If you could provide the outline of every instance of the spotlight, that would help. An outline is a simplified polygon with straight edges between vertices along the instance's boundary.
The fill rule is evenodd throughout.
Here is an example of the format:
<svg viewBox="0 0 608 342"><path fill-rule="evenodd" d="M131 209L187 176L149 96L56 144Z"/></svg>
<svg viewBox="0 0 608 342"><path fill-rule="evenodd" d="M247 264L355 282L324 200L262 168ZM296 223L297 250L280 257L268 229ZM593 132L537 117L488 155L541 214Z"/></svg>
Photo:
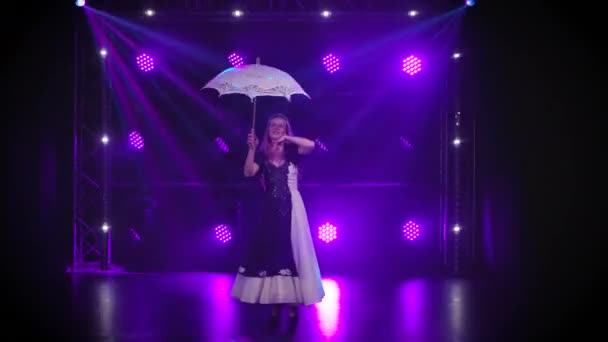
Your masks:
<svg viewBox="0 0 608 342"><path fill-rule="evenodd" d="M107 233L109 229L109 225L106 223L105 222L102 226L102 231L105 233Z"/></svg>
<svg viewBox="0 0 608 342"><path fill-rule="evenodd" d="M399 137L403 147L406 149L413 149L413 147L412 143L405 138L406 137L401 136Z"/></svg>
<svg viewBox="0 0 608 342"><path fill-rule="evenodd" d="M326 152L328 151L327 146L318 138L314 140L316 147L317 147L323 151Z"/></svg>
<svg viewBox="0 0 608 342"><path fill-rule="evenodd" d="M461 142L460 138L455 138L453 141L454 146L456 146L456 147L460 145L461 143Z"/></svg>
<svg viewBox="0 0 608 342"><path fill-rule="evenodd" d="M76 6L81 7L85 6L85 2L86 4L85 0L76 0L75 3Z"/></svg>
<svg viewBox="0 0 608 342"><path fill-rule="evenodd" d="M414 10L410 10L408 13L408 14L410 17L414 17L418 15L419 13L418 11Z"/></svg>
<svg viewBox="0 0 608 342"><path fill-rule="evenodd" d="M403 233L405 238L411 241L412 241L419 237L420 233L419 226L418 224L412 221L408 221L403 227Z"/></svg>
<svg viewBox="0 0 608 342"><path fill-rule="evenodd" d="M155 11L152 9L146 9L144 13L146 16L150 17L155 15Z"/></svg>
<svg viewBox="0 0 608 342"><path fill-rule="evenodd" d="M455 225L453 228L453 232L457 234L461 231L461 227L459 225Z"/></svg>
<svg viewBox="0 0 608 342"><path fill-rule="evenodd" d="M337 238L337 227L328 222L318 227L318 235L319 239L327 243L331 242Z"/></svg>
<svg viewBox="0 0 608 342"><path fill-rule="evenodd" d="M141 241L141 237L137 231L133 228L130 228L129 231L131 238L135 241Z"/></svg>
<svg viewBox="0 0 608 342"><path fill-rule="evenodd" d="M330 11L326 10L325 10L321 12L321 16L325 17L326 18L330 17L333 14Z"/></svg>
<svg viewBox="0 0 608 342"><path fill-rule="evenodd" d="M215 235L216 239L223 243L226 243L232 239L231 233L229 227L226 225L222 224L215 227Z"/></svg>
<svg viewBox="0 0 608 342"><path fill-rule="evenodd" d="M146 72L150 71L154 69L154 62L153 58L146 54L142 54L138 56L136 60L139 67L142 71Z"/></svg>
<svg viewBox="0 0 608 342"><path fill-rule="evenodd" d="M455 52L454 54L453 52L452 58L454 59L458 59L462 57L462 54L459 52Z"/></svg>
<svg viewBox="0 0 608 342"><path fill-rule="evenodd" d="M324 57L322 61L324 66L326 69L330 74L335 72L339 70L340 68L339 62L339 58L331 54L329 54Z"/></svg>
<svg viewBox="0 0 608 342"><path fill-rule="evenodd" d="M467 7L471 7L475 5L475 0L466 0L465 3Z"/></svg>
<svg viewBox="0 0 608 342"><path fill-rule="evenodd" d="M108 52L107 53L107 49L103 48L101 49L100 49L99 53L102 58L105 58L106 57Z"/></svg>
<svg viewBox="0 0 608 342"><path fill-rule="evenodd" d="M412 55L412 56L409 57L403 60L403 66L402 70L412 76L420 71L421 71L421 64L422 64L420 59Z"/></svg>
<svg viewBox="0 0 608 342"><path fill-rule="evenodd" d="M130 145L138 150L141 150L144 146L144 142L143 138L139 132L135 131L134 131L129 134L129 139Z"/></svg>
<svg viewBox="0 0 608 342"><path fill-rule="evenodd" d="M226 142L220 137L216 137L215 140L217 146L222 152L227 153L229 152L229 148Z"/></svg>
<svg viewBox="0 0 608 342"><path fill-rule="evenodd" d="M232 66L236 68L240 67L244 63L244 59L239 55L235 53L233 53L228 56L228 59Z"/></svg>
<svg viewBox="0 0 608 342"><path fill-rule="evenodd" d="M101 141L104 145L109 143L109 139L108 135L104 134L101 139Z"/></svg>
<svg viewBox="0 0 608 342"><path fill-rule="evenodd" d="M237 9L238 10L234 10L232 13L233 16L236 17L240 17L244 14L243 13L242 11Z"/></svg>

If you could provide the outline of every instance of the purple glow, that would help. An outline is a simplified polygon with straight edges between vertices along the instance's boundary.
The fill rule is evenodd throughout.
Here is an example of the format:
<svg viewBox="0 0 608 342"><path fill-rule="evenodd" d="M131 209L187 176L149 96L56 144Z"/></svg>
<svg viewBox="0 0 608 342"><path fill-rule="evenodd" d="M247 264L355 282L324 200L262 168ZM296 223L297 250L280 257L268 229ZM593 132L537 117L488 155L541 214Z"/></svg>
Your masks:
<svg viewBox="0 0 608 342"><path fill-rule="evenodd" d="M229 63L230 62L233 67L237 68L243 65L244 61L244 60L242 57L235 53L233 53L228 56Z"/></svg>
<svg viewBox="0 0 608 342"><path fill-rule="evenodd" d="M221 138L220 137L216 137L215 140L216 144L221 151L225 153L227 153L229 152L229 148L225 141Z"/></svg>
<svg viewBox="0 0 608 342"><path fill-rule="evenodd" d="M141 237L138 233L134 228L130 228L129 231L131 238L136 241L141 241Z"/></svg>
<svg viewBox="0 0 608 342"><path fill-rule="evenodd" d="M412 241L419 237L420 233L419 226L418 224L412 221L407 222L403 227L403 233L405 237L406 238L411 241Z"/></svg>
<svg viewBox="0 0 608 342"><path fill-rule="evenodd" d="M144 146L144 142L143 138L139 132L135 131L134 131L129 134L129 141L131 146L139 150L143 148Z"/></svg>
<svg viewBox="0 0 608 342"><path fill-rule="evenodd" d="M409 149L413 149L413 145L405 138L402 136L400 136L400 140L404 148Z"/></svg>
<svg viewBox="0 0 608 342"><path fill-rule="evenodd" d="M139 67L142 71L146 72L150 71L154 69L154 62L153 58L146 54L142 54L137 57L137 63Z"/></svg>
<svg viewBox="0 0 608 342"><path fill-rule="evenodd" d="M402 70L412 76L420 71L421 71L421 64L422 64L420 59L412 55L412 56L409 57L403 60L403 68Z"/></svg>
<svg viewBox="0 0 608 342"><path fill-rule="evenodd" d="M413 340L422 341L431 339L427 327L429 323L429 315L424 313L428 307L430 298L429 295L429 283L420 279L408 281L400 286L399 293L399 304L402 321L400 335L408 337L407 340Z"/></svg>
<svg viewBox="0 0 608 342"><path fill-rule="evenodd" d="M322 279L323 289L324 287L325 295L322 302L315 304L319 328L323 336L329 339L333 337L338 331L340 316L340 287L337 281L332 279Z"/></svg>
<svg viewBox="0 0 608 342"><path fill-rule="evenodd" d="M318 235L319 239L327 243L331 242L337 238L337 227L328 222L318 227Z"/></svg>
<svg viewBox="0 0 608 342"><path fill-rule="evenodd" d="M319 138L315 139L315 143L316 147L317 147L322 150L322 151L327 152L328 150L326 146Z"/></svg>
<svg viewBox="0 0 608 342"><path fill-rule="evenodd" d="M215 236L220 242L225 243L226 243L232 239L231 233L229 227L226 225L222 224L220 225L215 227Z"/></svg>
<svg viewBox="0 0 608 342"><path fill-rule="evenodd" d="M326 69L329 73L333 73L339 70L340 68L339 63L339 59L333 55L331 54L327 54L323 59L323 64Z"/></svg>

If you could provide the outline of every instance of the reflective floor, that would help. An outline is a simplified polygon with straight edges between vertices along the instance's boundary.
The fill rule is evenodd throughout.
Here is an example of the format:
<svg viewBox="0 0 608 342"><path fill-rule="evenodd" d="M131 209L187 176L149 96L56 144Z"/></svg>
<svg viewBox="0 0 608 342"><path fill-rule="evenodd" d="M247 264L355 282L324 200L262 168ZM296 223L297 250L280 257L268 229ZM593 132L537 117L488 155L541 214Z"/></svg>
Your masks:
<svg viewBox="0 0 608 342"><path fill-rule="evenodd" d="M496 287L484 281L456 279L413 279L401 281L384 281L379 278L355 279L343 278L324 278L326 296L322 303L300 310L300 319L294 333L288 333L286 314L279 331L268 330L269 308L265 306L247 305L236 302L229 297L232 275L196 273L152 273L148 274L72 274L75 319L74 324L85 325L90 336L83 336L81 340L94 341L413 341L491 341L504 340L505 306L509 305L505 297Z"/></svg>

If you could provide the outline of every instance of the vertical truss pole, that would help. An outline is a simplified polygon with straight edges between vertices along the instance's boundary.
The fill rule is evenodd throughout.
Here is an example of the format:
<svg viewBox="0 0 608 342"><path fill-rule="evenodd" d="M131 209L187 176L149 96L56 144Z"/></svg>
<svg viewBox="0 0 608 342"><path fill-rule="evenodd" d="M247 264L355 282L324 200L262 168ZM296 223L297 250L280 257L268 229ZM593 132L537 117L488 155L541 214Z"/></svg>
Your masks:
<svg viewBox="0 0 608 342"><path fill-rule="evenodd" d="M103 210L102 214L103 218L102 234L102 247L101 270L107 270L109 269L111 254L111 227L109 211L109 194L109 178L110 156L112 138L108 131L109 127L110 97L109 81L105 64L102 68L102 108L101 112L102 120L102 130L103 134L108 136L109 140L105 145L103 149L102 172L102 202Z"/></svg>
<svg viewBox="0 0 608 342"><path fill-rule="evenodd" d="M79 77L79 59L78 28L76 28L74 32L74 75L73 106L74 104L73 113L73 171L72 175L73 179L72 184L72 221L73 249L71 270L73 271L78 263L81 262L81 251L79 247L79 232L78 214L79 210L78 206L79 182L80 177L79 158L78 149L79 151L79 137L78 135L80 118L79 117Z"/></svg>

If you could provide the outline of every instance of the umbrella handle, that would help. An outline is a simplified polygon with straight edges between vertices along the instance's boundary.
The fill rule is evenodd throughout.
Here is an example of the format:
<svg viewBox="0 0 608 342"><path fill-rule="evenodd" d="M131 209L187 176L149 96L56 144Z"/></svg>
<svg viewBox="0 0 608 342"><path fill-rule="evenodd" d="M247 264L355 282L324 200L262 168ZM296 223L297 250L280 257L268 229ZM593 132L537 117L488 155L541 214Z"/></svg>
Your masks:
<svg viewBox="0 0 608 342"><path fill-rule="evenodd" d="M255 96L252 101L253 101L253 108L252 125L252 131L255 131L255 127L256 113L256 105L257 101Z"/></svg>
<svg viewBox="0 0 608 342"><path fill-rule="evenodd" d="M256 97L253 97L253 107L252 126L252 131L255 132L255 128L256 112L256 106L257 100L256 102ZM260 57L257 57L256 60L256 64L259 65L260 65Z"/></svg>

